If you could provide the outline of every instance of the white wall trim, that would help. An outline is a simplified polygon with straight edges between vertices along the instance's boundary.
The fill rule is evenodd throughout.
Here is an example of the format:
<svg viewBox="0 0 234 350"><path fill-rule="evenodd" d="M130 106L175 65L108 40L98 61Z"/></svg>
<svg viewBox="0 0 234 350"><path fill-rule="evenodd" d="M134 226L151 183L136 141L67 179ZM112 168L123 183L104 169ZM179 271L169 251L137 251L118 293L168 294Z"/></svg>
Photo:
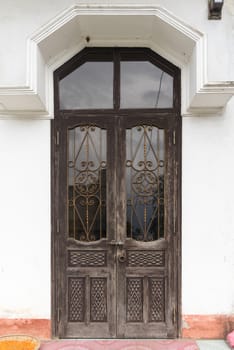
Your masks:
<svg viewBox="0 0 234 350"><path fill-rule="evenodd" d="M7 87L0 87L0 119L26 117L49 119L53 118L53 71L86 46L129 46L148 47L180 67L182 72L182 115L216 114L221 112L234 93L234 82L228 81L211 82L207 80L207 69L206 38L205 34L191 27L160 6L130 5L117 5L101 6L93 5L77 5L70 7L62 12L29 37L27 45L27 73L25 86ZM118 35L118 27L108 28L108 35L104 35L100 27L95 27L97 18L102 16L104 23L114 16L118 16L118 20L124 19L127 15L132 24L128 28L142 24L142 32L134 36L126 29L124 34ZM92 40L87 44L85 40L87 33L84 23L88 23L90 30L95 29L91 36ZM155 27L158 30L163 29L163 40L154 35ZM173 34L177 39L177 44L173 45ZM75 41L72 37L75 29L77 37Z"/></svg>

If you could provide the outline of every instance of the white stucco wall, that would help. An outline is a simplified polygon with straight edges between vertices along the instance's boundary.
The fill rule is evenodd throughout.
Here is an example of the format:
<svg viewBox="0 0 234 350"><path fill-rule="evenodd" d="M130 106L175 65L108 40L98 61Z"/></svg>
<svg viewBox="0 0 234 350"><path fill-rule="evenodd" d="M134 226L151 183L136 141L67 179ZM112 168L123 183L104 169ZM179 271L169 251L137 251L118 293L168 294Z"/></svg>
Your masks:
<svg viewBox="0 0 234 350"><path fill-rule="evenodd" d="M196 117L183 119L182 176L182 293L182 308L184 314L219 314L234 313L234 214L234 98L229 102L225 114L215 117Z"/></svg>
<svg viewBox="0 0 234 350"><path fill-rule="evenodd" d="M0 279L0 318L37 317L47 318L50 314L50 188L50 121L15 120L13 121L0 121L0 162L1 166L0 177Z"/></svg>
<svg viewBox="0 0 234 350"><path fill-rule="evenodd" d="M218 116L183 117L182 178L182 303L183 314L229 314L234 312L234 194L234 98L232 98L223 114ZM26 120L0 120L0 282L0 318L10 317L49 318L50 314L50 141L50 122L46 120ZM0 86L22 86L26 84L26 40L31 34L64 9L74 4L73 0L65 0L32 2L27 0L4 2L0 0L1 5L0 38ZM207 34L209 63L208 72L209 80L234 80L234 53L233 26L233 6L231 1L226 0L223 13L223 21L207 21L207 0L185 1L159 0L156 5L161 5L186 22ZM152 1L145 0L143 4L152 4ZM110 0L103 0L102 4L109 4ZM122 1L112 0L116 4ZM127 2L135 4L133 0Z"/></svg>
<svg viewBox="0 0 234 350"><path fill-rule="evenodd" d="M77 3L73 0L62 0L52 1L42 0L38 2L26 0L14 1L5 1L1 0L0 43L0 74L1 78L0 85L10 86L25 85L26 67L26 39L39 28L59 13L70 6ZM210 40L207 45L207 52L209 60L208 71L208 77L210 81L227 80L234 80L233 54L234 45L233 38L233 22L234 6L231 0L225 1L223 12L223 21L207 21L207 0L186 1L186 0L177 1L167 0L145 0L141 3L134 0L128 0L127 4L159 5L165 8L179 18L198 30L205 32ZM125 0L102 0L99 4L126 4ZM86 4L90 0L80 0L77 4ZM9 58L14 64L14 71L9 63Z"/></svg>

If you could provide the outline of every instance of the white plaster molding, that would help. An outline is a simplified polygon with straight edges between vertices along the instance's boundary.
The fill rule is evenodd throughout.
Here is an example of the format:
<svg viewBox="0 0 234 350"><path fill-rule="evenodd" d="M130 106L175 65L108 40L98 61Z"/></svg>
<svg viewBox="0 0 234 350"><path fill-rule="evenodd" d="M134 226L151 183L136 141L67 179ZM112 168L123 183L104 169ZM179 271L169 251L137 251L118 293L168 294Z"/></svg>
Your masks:
<svg viewBox="0 0 234 350"><path fill-rule="evenodd" d="M177 18L173 14L158 6L132 5L111 5L75 5L65 10L42 27L28 39L27 48L27 73L25 86L15 87L0 87L0 118L7 118L30 117L48 119L53 118L53 71L86 46L129 46L148 47L181 68L182 76L182 115L216 114L220 113L234 93L234 82L207 82L207 71L206 36ZM126 18L130 23L124 31L114 22L115 17L123 23ZM88 34L92 40L87 44L85 40ZM160 35L153 34L161 29L162 39ZM101 26L98 20L102 19Z"/></svg>

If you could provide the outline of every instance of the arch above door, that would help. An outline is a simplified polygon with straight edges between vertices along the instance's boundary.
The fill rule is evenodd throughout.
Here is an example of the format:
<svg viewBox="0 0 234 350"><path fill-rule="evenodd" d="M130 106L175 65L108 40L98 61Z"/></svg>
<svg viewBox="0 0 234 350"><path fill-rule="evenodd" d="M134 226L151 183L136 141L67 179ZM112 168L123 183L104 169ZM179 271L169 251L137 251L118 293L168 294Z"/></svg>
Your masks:
<svg viewBox="0 0 234 350"><path fill-rule="evenodd" d="M54 115L53 94L53 71L85 47L97 46L148 47L179 67L182 73L182 101L181 105L182 115L200 114L209 113L215 114L220 112L234 93L234 84L230 82L210 82L207 78L206 35L191 27L160 6L118 5L91 5L87 6L83 4L70 7L58 15L37 31L29 38L27 48L27 80L24 86L20 87L0 88L1 115L5 117L9 115L17 117L29 115L36 118L53 119Z"/></svg>

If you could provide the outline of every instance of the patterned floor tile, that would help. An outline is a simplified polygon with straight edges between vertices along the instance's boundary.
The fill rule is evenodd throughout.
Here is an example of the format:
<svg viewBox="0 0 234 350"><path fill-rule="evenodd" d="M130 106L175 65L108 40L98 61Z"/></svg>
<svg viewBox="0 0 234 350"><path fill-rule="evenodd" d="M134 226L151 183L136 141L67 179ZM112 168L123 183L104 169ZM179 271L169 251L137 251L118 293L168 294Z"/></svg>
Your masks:
<svg viewBox="0 0 234 350"><path fill-rule="evenodd" d="M199 350L198 346L197 346L195 341L171 340L108 340L70 340L68 341L64 340L59 341L53 341L42 344L40 350Z"/></svg>

